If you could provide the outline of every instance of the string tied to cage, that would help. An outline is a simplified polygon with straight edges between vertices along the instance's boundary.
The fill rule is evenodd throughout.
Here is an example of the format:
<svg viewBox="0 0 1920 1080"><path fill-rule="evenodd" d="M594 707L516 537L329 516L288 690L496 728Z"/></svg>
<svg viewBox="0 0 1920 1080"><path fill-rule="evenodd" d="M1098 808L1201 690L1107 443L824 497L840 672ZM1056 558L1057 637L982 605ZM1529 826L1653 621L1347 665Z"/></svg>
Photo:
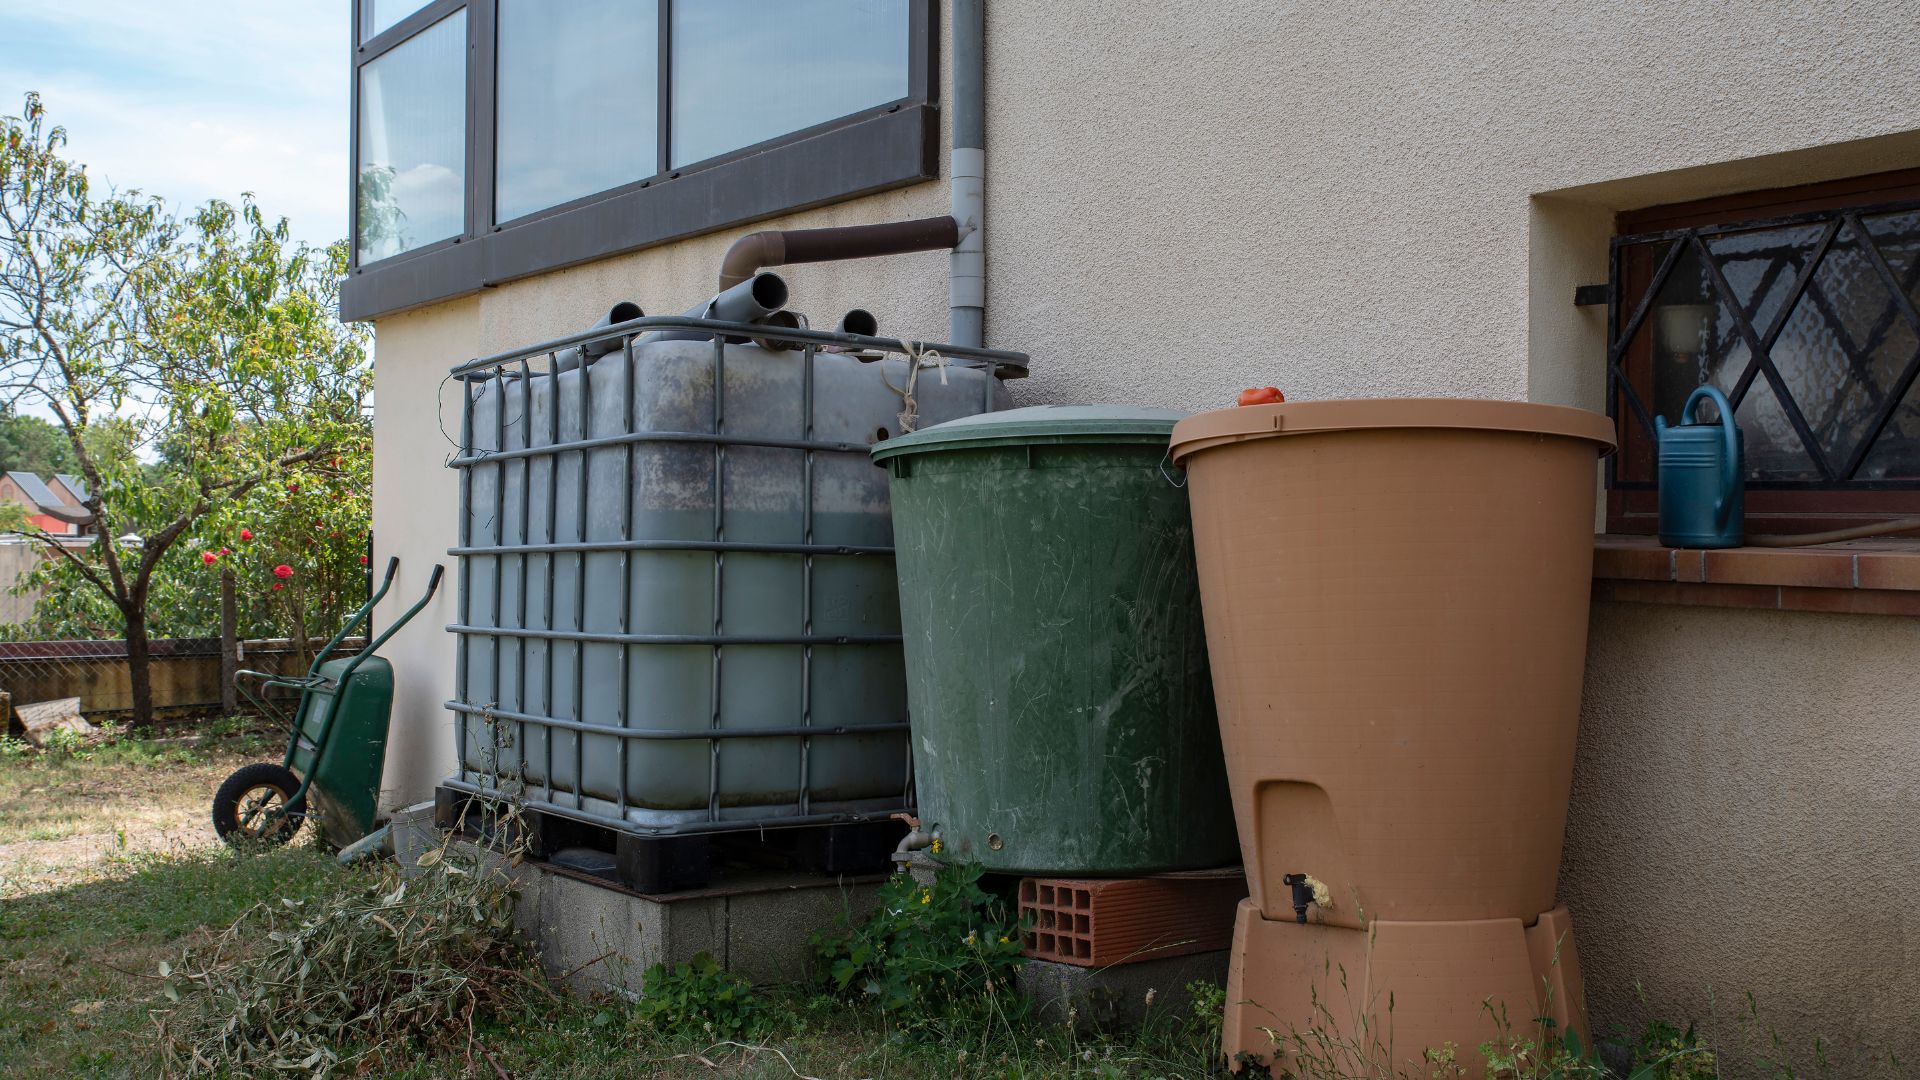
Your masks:
<svg viewBox="0 0 1920 1080"><path fill-rule="evenodd" d="M938 368L941 386L949 385L947 370L951 362L935 348L919 342L902 341L902 350L906 358L907 370L904 388L888 386L902 396L903 410L897 415L902 433L916 431L919 421L916 395L918 374L925 368Z"/></svg>

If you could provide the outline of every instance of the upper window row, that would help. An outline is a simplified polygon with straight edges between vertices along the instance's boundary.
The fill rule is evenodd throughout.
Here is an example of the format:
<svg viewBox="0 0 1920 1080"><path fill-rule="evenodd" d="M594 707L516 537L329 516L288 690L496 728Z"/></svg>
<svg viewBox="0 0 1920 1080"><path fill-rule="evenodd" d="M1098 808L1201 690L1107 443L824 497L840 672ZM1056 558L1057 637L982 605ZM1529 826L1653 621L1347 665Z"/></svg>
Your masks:
<svg viewBox="0 0 1920 1080"><path fill-rule="evenodd" d="M912 30L909 0L503 0L424 6L416 0L359 0L361 56L357 71L355 234L357 263L364 264L483 231L704 163L910 96ZM484 18L492 33L475 32Z"/></svg>

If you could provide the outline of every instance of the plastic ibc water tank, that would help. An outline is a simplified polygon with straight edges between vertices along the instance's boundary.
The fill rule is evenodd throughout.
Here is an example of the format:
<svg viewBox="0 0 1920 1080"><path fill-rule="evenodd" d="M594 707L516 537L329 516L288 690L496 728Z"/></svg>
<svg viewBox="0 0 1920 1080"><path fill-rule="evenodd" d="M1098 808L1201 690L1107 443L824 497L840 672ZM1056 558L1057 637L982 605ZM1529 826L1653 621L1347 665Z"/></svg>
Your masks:
<svg viewBox="0 0 1920 1080"><path fill-rule="evenodd" d="M868 446L899 431L908 362L829 352L658 338L554 374L536 356L466 376L461 525L456 719L460 772L453 783L472 790L512 789L532 805L600 823L658 833L880 816L910 806L907 712L886 474L867 460ZM991 409L1005 395L989 364L922 372L913 386L914 406L926 425Z"/></svg>

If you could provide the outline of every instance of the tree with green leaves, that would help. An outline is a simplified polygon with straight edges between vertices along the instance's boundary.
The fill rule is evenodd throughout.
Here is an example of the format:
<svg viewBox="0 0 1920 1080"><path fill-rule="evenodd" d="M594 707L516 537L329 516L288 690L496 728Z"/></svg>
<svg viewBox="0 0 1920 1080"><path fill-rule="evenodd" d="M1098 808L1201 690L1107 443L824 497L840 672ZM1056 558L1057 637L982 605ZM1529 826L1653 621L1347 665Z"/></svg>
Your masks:
<svg viewBox="0 0 1920 1080"><path fill-rule="evenodd" d="M15 414L10 408L0 407L0 473L21 470L45 477L70 472L73 467L73 459L64 434L58 427L41 417Z"/></svg>
<svg viewBox="0 0 1920 1080"><path fill-rule="evenodd" d="M215 200L179 221L158 198L95 188L83 167L64 158L65 130L49 124L38 94L28 94L21 117L0 118L0 404L51 416L87 489L98 540L78 550L16 521L5 524L42 542L62 571L91 587L119 619L127 645L136 724L151 718L148 643L157 574L191 556L210 566L230 556L205 548L259 492L322 484L343 472L337 461L365 451L371 374L363 335L335 318L337 286L345 270L345 242L320 250L291 242L284 219L270 223L249 195L237 205Z"/></svg>

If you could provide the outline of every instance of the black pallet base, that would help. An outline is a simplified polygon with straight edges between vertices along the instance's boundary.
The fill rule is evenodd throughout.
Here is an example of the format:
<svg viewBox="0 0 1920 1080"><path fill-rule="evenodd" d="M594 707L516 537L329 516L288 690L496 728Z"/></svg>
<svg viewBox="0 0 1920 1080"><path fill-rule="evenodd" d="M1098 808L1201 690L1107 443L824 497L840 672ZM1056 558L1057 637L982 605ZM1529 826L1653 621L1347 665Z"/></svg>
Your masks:
<svg viewBox="0 0 1920 1080"><path fill-rule="evenodd" d="M642 894L662 894L703 888L710 884L716 868L777 868L829 874L861 874L888 870L891 854L907 830L903 822L883 819L780 827L747 825L736 831L659 835L636 833L535 808L508 808L500 801L442 786L435 791L435 821L442 830L460 830L476 838L524 845L526 857L605 879Z"/></svg>

